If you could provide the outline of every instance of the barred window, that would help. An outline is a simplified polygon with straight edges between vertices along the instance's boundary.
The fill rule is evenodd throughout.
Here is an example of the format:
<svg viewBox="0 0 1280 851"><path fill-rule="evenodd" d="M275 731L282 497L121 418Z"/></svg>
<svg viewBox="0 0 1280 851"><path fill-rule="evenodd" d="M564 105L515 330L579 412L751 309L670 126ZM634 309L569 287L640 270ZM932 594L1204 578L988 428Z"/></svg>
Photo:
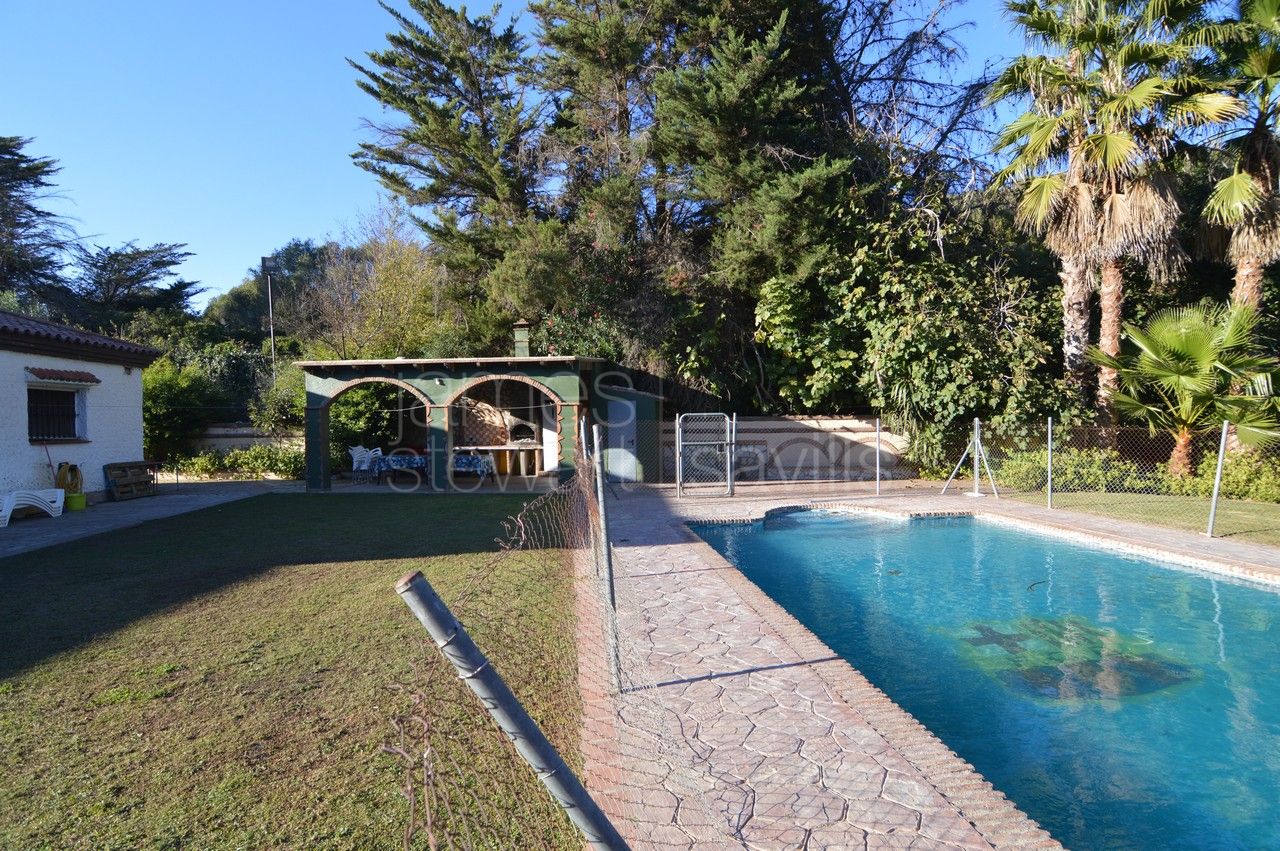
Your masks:
<svg viewBox="0 0 1280 851"><path fill-rule="evenodd" d="M77 392L72 390L58 390L39 388L28 388L28 423L29 439L34 441L45 440L74 439L80 437L78 431Z"/></svg>

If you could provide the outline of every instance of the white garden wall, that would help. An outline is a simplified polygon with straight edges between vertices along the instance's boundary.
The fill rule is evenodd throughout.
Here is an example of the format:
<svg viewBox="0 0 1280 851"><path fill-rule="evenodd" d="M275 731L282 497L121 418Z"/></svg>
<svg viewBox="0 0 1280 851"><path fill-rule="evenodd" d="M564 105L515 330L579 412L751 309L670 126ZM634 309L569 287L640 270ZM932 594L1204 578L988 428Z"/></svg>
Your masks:
<svg viewBox="0 0 1280 851"><path fill-rule="evenodd" d="M142 368L14 351L0 350L0 442L0 490L53 488L53 468L63 461L79 465L83 473L85 492L94 493L105 489L102 470L103 464L143 460L142 405ZM102 382L84 388L84 411L85 441L73 443L54 442L47 445L31 443L28 437L27 408L27 387L32 386L26 366L90 372ZM50 388L72 389L72 385L46 384Z"/></svg>
<svg viewBox="0 0 1280 851"><path fill-rule="evenodd" d="M859 480L874 478L876 458L876 419L869 417L741 417L737 419L737 472L739 480ZM883 430L880 439L880 464L882 478L897 478L911 473L902 463L901 458L907 447L906 437ZM675 436L674 417L663 422L661 432L665 480L673 481L675 472Z"/></svg>

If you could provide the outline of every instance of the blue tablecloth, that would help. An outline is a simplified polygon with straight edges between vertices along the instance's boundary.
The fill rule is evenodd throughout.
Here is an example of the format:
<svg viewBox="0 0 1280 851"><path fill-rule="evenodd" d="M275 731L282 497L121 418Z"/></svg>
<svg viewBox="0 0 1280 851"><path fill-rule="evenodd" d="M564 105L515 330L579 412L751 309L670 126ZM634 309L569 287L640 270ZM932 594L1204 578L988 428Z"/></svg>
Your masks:
<svg viewBox="0 0 1280 851"><path fill-rule="evenodd" d="M402 454L383 455L370 458L370 475L380 479L382 475L389 471L404 470L422 471L425 476L430 470L430 458L426 455Z"/></svg>
<svg viewBox="0 0 1280 851"><path fill-rule="evenodd" d="M485 477L495 475L495 468L493 459L490 455L464 454L459 453L452 456L452 472L457 473L473 473Z"/></svg>

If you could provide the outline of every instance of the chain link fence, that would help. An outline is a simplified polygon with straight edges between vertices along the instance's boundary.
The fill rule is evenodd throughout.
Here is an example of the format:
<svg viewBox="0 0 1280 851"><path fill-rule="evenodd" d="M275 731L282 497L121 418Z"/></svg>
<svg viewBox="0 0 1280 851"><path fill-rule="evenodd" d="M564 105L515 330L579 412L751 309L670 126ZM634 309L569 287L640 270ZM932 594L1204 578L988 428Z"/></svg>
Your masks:
<svg viewBox="0 0 1280 851"><path fill-rule="evenodd" d="M392 686L405 708L391 720L395 735L382 749L400 761L407 810L403 840L404 848L457 849L533 847L553 849L582 848L582 838L566 818L442 653L425 640L410 679ZM460 592L446 600L453 613L572 769L581 769L579 693L573 598L574 553L592 545L586 535L588 505L576 481L536 498L494 532L497 549L481 566L471 567Z"/></svg>
<svg viewBox="0 0 1280 851"><path fill-rule="evenodd" d="M713 775L704 757L695 708L671 705L650 660L655 626L641 607L618 605L599 492L604 491L593 458L582 454L574 478L529 503L504 524L493 556L469 572L460 592L446 600L454 617L490 662L625 840L645 842L667 817L655 814L655 800L680 802L668 828L676 845L695 847L732 839L750 817L750 795L735 778ZM394 735L382 749L401 763L401 788L407 807L403 841L405 848L452 849L509 848L582 848L583 839L531 769L438 648L425 643L412 678L392 687L407 707L392 719Z"/></svg>
<svg viewBox="0 0 1280 851"><path fill-rule="evenodd" d="M1265 543L1280 543L1280 444L1258 447L1242 446L1228 426L1224 444L1222 429L1204 430L1180 442L1171 435L1132 427L1063 426L1046 419L1036 423L997 427L981 424L981 442L994 482L983 469L980 489L990 493L992 483L1000 495L1062 509ZM972 427L952 435L947 448L954 459L972 445ZM972 454L957 472L953 487L968 491L973 488ZM1214 489L1218 474L1220 447L1222 460L1221 482L1215 511Z"/></svg>
<svg viewBox="0 0 1280 851"><path fill-rule="evenodd" d="M732 494L735 475L734 467L736 443L736 417L720 413L692 413L680 415L676 421L676 481L678 493L682 496L686 488L693 489L708 485L714 492Z"/></svg>
<svg viewBox="0 0 1280 851"><path fill-rule="evenodd" d="M616 592L599 493L612 486L598 480L595 459L581 453L574 478L527 504L497 532L494 554L471 571L448 604L460 622L622 836L631 841L650 839L659 823L673 844L691 847L740 839L745 822L762 807L739 779L714 773L701 740L697 704L670 702L652 663L657 626L645 609ZM1205 532L1213 512L1217 535L1280 545L1280 446L1249 448L1221 432L1205 432L1184 443L1140 429L1049 425L1045 422L981 429L980 490L1049 507ZM584 839L438 649L425 644L412 678L394 687L405 709L392 720L395 733L383 750L399 760L407 812L403 839L406 849L581 848ZM973 465L967 461L956 474L954 488L973 488ZM954 434L954 458L973 444L973 431ZM655 797L678 802L678 815L656 814Z"/></svg>
<svg viewBox="0 0 1280 851"><path fill-rule="evenodd" d="M890 482L916 478L917 470L903 458L907 443L905 437L880 429L877 419L852 417L821 419L781 417L737 417L733 430L732 470L734 484L842 482ZM688 495L725 493L727 461L725 450L695 446L693 438L685 444L683 469L677 463L677 418L663 421L647 421L636 424L637 455L644 460L645 484L676 485L683 474L683 484L691 487Z"/></svg>

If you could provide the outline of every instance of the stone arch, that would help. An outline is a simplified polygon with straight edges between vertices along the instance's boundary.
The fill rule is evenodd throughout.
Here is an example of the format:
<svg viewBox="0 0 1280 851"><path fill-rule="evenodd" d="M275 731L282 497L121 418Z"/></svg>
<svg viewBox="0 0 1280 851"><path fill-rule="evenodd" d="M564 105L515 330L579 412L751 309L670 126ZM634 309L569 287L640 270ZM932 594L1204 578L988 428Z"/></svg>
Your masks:
<svg viewBox="0 0 1280 851"><path fill-rule="evenodd" d="M442 407L449 407L470 390L481 384L496 381L515 381L529 385L540 391L555 403L558 412L564 402L557 394L544 384L526 376L514 374L494 374L496 375L479 376L469 381L449 397L442 403Z"/></svg>
<svg viewBox="0 0 1280 851"><path fill-rule="evenodd" d="M423 391L402 379L379 376L369 376L353 379L343 383L318 407L323 410L330 407L334 401L358 385L377 383L390 384L408 392L420 401L427 410L428 419L430 419L430 409L436 405Z"/></svg>
<svg viewBox="0 0 1280 851"><path fill-rule="evenodd" d="M306 412L306 440L305 447L307 470L307 490L312 491L326 491L330 489L330 440L329 429L330 409L333 403L348 391L360 385L379 383L392 385L407 393L423 406L424 424L429 433L434 427L433 407L437 407L424 391L401 379L388 376L362 376L343 382L317 405L308 404Z"/></svg>
<svg viewBox="0 0 1280 851"><path fill-rule="evenodd" d="M528 385L541 393L554 404L555 440L557 462L563 467L564 463L565 439L563 418L565 407L569 406L576 410L576 403L568 403L545 384L524 375L504 373L478 376L468 381L441 403L443 414L443 426L449 434L447 438L449 447L452 448L452 425L450 412L456 402L468 392L478 386L491 382L511 381Z"/></svg>

